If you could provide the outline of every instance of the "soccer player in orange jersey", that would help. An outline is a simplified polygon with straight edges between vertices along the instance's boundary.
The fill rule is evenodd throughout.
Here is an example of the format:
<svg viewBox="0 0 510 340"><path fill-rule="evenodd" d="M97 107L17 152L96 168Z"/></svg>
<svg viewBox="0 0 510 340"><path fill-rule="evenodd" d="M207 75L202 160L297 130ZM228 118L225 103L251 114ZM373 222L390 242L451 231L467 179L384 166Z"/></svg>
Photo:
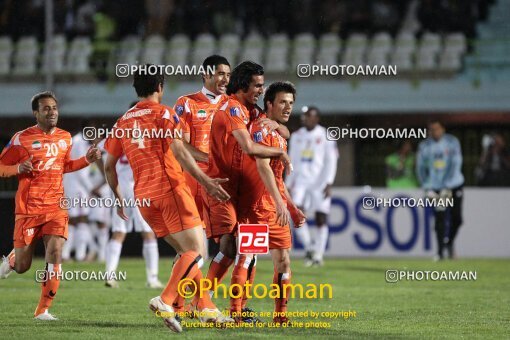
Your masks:
<svg viewBox="0 0 510 340"><path fill-rule="evenodd" d="M192 156L186 149L181 139L182 129L179 117L172 108L161 104L163 93L164 79L163 75L148 75L141 70L134 77L134 86L140 101L132 108L117 120L114 129L114 137L110 137L106 140L105 149L108 153L105 169L108 182L117 199L122 199L117 178L116 163L124 153L133 171L135 198L141 200L150 199L150 206L139 206L141 214L157 236L165 239L176 251L180 255L174 266L169 280L161 295L150 300L149 308L162 317L166 326L176 332L181 332L182 328L171 305L182 290L178 292L180 281L185 280L194 280L198 286L202 277L200 269L203 263L201 255L204 245L202 223L189 188L184 178L183 168L193 176L214 200L222 201L230 197L220 184L228 181L224 178L210 178L201 171ZM229 322L233 319L224 317L212 302L207 293L198 302L201 322ZM118 208L117 213L122 219L127 219L122 208ZM128 131L139 130L139 134L129 136ZM150 133L157 133L158 137L151 137ZM164 139L160 132L165 133Z"/></svg>
<svg viewBox="0 0 510 340"><path fill-rule="evenodd" d="M179 97L174 106L174 109L179 116L181 120L184 133L184 140L187 144L187 148L195 159L201 170L205 172L208 166L209 141L211 130L211 125L214 115L227 99L226 88L230 78L230 64L226 58L218 55L213 55L206 58L202 63L203 69L207 71L203 76L203 86L201 90L195 93ZM184 172L186 182L190 188L196 204L199 214L203 219L203 208L201 190L200 184L188 172ZM181 312L184 308L184 297L179 295L172 306L176 312ZM216 261L223 261L227 268L234 262L227 257L223 257L220 251L211 264L215 265ZM203 257L207 258L207 244L204 249ZM207 72L212 68L215 70L213 74Z"/></svg>
<svg viewBox="0 0 510 340"><path fill-rule="evenodd" d="M236 212L239 191L245 189L241 187L241 168L243 157L254 156L265 158L274 157L280 157L285 164L291 166L287 154L283 149L259 145L251 140L247 127L251 116L255 116L254 112L259 112L255 104L263 92L264 78L264 72L262 66L248 61L240 64L233 70L227 92L230 96L213 118L211 131L208 175L214 178L229 177L229 182L225 184L225 188L231 197L227 202L218 202L203 192L204 216L208 238L219 238L221 253L226 257L232 259L236 257L235 233L238 220ZM232 277L232 283L245 282L248 275L248 268L252 262L253 256L237 256ZM212 281L216 278L221 281L229 267L219 264L211 267L206 277ZM241 312L242 304L231 306L232 312L236 313ZM276 123L270 125L278 127L280 125Z"/></svg>
<svg viewBox="0 0 510 340"><path fill-rule="evenodd" d="M42 238L45 246L46 275L44 280L40 299L34 315L37 320L57 320L48 311L60 284L62 248L68 233L68 212L61 207L60 202L64 194L63 185L63 174L69 172L80 170L101 157L100 151L96 147L91 147L85 156L76 160L70 160L72 141L70 133L56 127L59 115L56 96L51 92L42 92L34 96L31 103L33 113L37 121L36 125L16 133L0 156L0 162L7 165L15 164L30 159L33 169L30 173L19 174L19 185L16 196L14 239L14 250L4 259L0 268L0 278L5 278L13 270L20 274L25 272L30 268L35 247L38 239Z"/></svg>
<svg viewBox="0 0 510 340"><path fill-rule="evenodd" d="M240 193L238 207L238 212L241 223L260 224L267 224L269 228L269 247L273 261L274 269L273 283L279 286L280 296L275 299L275 316L273 321L277 323L285 323L290 322L286 316L288 296L290 288L284 289L284 284L290 284L291 273L290 264L291 233L289 223L289 213L297 228L305 222L305 216L292 201L283 181L284 164L277 158L255 158L247 157L243 159L243 189ZM275 82L270 85L266 91L264 98L264 105L268 118L283 124L287 122L291 114L296 92L294 85L288 82ZM256 120L250 124L249 130L252 138L256 143L267 146L276 147L287 151L287 141L276 131L272 132L265 128L260 126Z"/></svg>

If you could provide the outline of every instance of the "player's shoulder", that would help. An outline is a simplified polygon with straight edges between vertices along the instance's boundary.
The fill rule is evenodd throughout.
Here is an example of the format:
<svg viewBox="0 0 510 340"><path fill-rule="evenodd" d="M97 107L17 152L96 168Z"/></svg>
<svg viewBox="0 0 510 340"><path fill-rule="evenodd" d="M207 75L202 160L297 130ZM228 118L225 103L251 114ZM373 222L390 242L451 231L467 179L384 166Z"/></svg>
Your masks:
<svg viewBox="0 0 510 340"><path fill-rule="evenodd" d="M459 142L459 140L455 136L451 134L445 133L443 137L447 143L454 144L460 143Z"/></svg>

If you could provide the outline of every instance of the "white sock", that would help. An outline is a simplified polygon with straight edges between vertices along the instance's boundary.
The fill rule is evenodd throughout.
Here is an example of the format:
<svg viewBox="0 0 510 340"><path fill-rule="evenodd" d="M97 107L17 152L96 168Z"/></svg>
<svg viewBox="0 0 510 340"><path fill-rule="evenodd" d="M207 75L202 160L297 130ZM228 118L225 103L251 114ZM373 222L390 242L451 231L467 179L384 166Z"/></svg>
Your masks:
<svg viewBox="0 0 510 340"><path fill-rule="evenodd" d="M106 251L106 246L108 242L109 234L109 229L105 227L97 230L97 237L98 243L97 241L98 247L98 261L103 262L105 261Z"/></svg>
<svg viewBox="0 0 510 340"><path fill-rule="evenodd" d="M310 251L312 250L311 243L311 238L309 228L307 223L306 222L299 228L295 229L297 235L301 243L303 244L305 251Z"/></svg>
<svg viewBox="0 0 510 340"><path fill-rule="evenodd" d="M122 247L122 243L112 239L108 243L106 249L106 271L109 275L110 274L116 271L117 269L120 258Z"/></svg>
<svg viewBox="0 0 510 340"><path fill-rule="evenodd" d="M82 261L85 259L86 255L87 246L89 242L90 235L90 231L87 223L80 222L77 225L75 232L75 256L77 261Z"/></svg>
<svg viewBox="0 0 510 340"><path fill-rule="evenodd" d="M72 251L74 247L74 243L75 229L76 229L74 225L69 224L68 227L68 237L62 248L62 259L65 260L69 260L71 256L71 251Z"/></svg>
<svg viewBox="0 0 510 340"><path fill-rule="evenodd" d="M146 268L147 282L153 282L158 280L159 253L158 248L157 240L144 240L143 245L143 256L145 260Z"/></svg>
<svg viewBox="0 0 510 340"><path fill-rule="evenodd" d="M329 228L327 225L323 225L319 227L318 226L317 235L317 242L314 257L315 260L322 261L326 249L329 233Z"/></svg>
<svg viewBox="0 0 510 340"><path fill-rule="evenodd" d="M98 234L98 230L97 223L95 222L90 222L89 224L90 236L88 240L89 255L91 253L98 253L99 249L98 245L96 241L96 235Z"/></svg>

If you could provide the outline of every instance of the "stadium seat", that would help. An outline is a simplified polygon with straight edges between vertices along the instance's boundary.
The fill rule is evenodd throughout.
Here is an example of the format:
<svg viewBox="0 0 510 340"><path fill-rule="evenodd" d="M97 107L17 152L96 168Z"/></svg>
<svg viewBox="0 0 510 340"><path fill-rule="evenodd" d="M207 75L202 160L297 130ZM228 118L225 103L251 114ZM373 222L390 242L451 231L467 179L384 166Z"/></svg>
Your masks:
<svg viewBox="0 0 510 340"><path fill-rule="evenodd" d="M89 37L77 37L73 39L70 45L69 51L67 55L66 68L67 72L71 74L86 74L90 72L90 61L89 59L92 53L93 48Z"/></svg>
<svg viewBox="0 0 510 340"><path fill-rule="evenodd" d="M208 33L204 33L197 36L197 37L193 45L191 60L193 65L201 65L204 59L210 55L214 54L216 48L215 44L217 44L213 35Z"/></svg>
<svg viewBox="0 0 510 340"><path fill-rule="evenodd" d="M165 54L165 63L169 65L178 65L183 66L187 64L191 43L189 37L183 34L178 34L173 36L170 40L168 44L167 50Z"/></svg>
<svg viewBox="0 0 510 340"><path fill-rule="evenodd" d="M364 58L367 46L367 38L365 34L357 33L352 33L347 40L346 47L342 60L342 64L347 65L364 65Z"/></svg>
<svg viewBox="0 0 510 340"><path fill-rule="evenodd" d="M439 68L441 71L454 72L458 71L461 69L462 65L462 55L456 50L452 50L446 49L440 54Z"/></svg>
<svg viewBox="0 0 510 340"><path fill-rule="evenodd" d="M419 45L416 55L416 68L421 71L426 71L435 70L437 67L437 60L438 54L441 49L441 37L437 34L429 33L425 33L422 38Z"/></svg>
<svg viewBox="0 0 510 340"><path fill-rule="evenodd" d="M309 33L303 33L296 36L293 42L292 60L291 64L294 69L298 64L310 64L314 63L314 53L316 49L316 43L315 39L313 35Z"/></svg>
<svg viewBox="0 0 510 340"><path fill-rule="evenodd" d="M392 46L392 39L389 33L385 32L379 32L372 38L368 52L367 57L367 65L388 65L388 59Z"/></svg>
<svg viewBox="0 0 510 340"><path fill-rule="evenodd" d="M13 74L26 76L27 75L34 75L37 70L37 64L39 53L39 49L37 39L33 36L29 36L20 38L16 44L14 59L14 67Z"/></svg>
<svg viewBox="0 0 510 340"><path fill-rule="evenodd" d="M149 63L157 65L162 65L164 58L165 47L166 41L162 36L158 35L150 35L144 42L142 51L141 62L144 63Z"/></svg>
<svg viewBox="0 0 510 340"><path fill-rule="evenodd" d="M265 59L266 70L269 72L285 72L288 68L288 64L289 42L287 35L279 33L280 34L275 34L269 37L267 52Z"/></svg>
<svg viewBox="0 0 510 340"><path fill-rule="evenodd" d="M142 45L141 40L138 36L131 35L126 37L121 41L120 46L120 52L117 61L120 64L131 64L129 65L139 64L139 59Z"/></svg>
<svg viewBox="0 0 510 340"><path fill-rule="evenodd" d="M395 43L395 47L392 53L391 58L391 64L397 65L398 71L402 71L406 72L413 69L413 58L415 53L416 45L416 40L415 36L411 33L407 32L403 32L398 35Z"/></svg>
<svg viewBox="0 0 510 340"><path fill-rule="evenodd" d="M319 44L319 52L317 56L317 62L321 64L328 65L333 65L338 63L338 56L341 50L341 41L337 34L331 33L326 33L321 36Z"/></svg>
<svg viewBox="0 0 510 340"><path fill-rule="evenodd" d="M232 67L237 64L237 57L240 45L240 39L238 35L229 33L221 36L219 43L219 49L218 53L229 61Z"/></svg>
<svg viewBox="0 0 510 340"><path fill-rule="evenodd" d="M445 49L446 49L453 52L454 51L458 52L459 54L463 54L466 52L467 48L466 38L464 34L462 33L453 33L448 35L447 35L445 39Z"/></svg>
<svg viewBox="0 0 510 340"><path fill-rule="evenodd" d="M49 68L50 62L52 66L54 74L62 74L65 70L65 58L67 50L67 43L64 35L54 35L52 43L49 49L49 62L46 58L46 50L49 46L45 44L45 49L43 57L44 59L44 69Z"/></svg>
<svg viewBox="0 0 510 340"><path fill-rule="evenodd" d="M265 45L265 41L263 37L256 33L252 33L246 37L243 42L243 46L240 57L239 61L244 61L249 60L257 63L262 64L263 60L263 52Z"/></svg>
<svg viewBox="0 0 510 340"><path fill-rule="evenodd" d="M13 43L10 37L6 36L2 36L1 38L0 36L0 75L7 75L10 73L11 65L11 60L13 49Z"/></svg>

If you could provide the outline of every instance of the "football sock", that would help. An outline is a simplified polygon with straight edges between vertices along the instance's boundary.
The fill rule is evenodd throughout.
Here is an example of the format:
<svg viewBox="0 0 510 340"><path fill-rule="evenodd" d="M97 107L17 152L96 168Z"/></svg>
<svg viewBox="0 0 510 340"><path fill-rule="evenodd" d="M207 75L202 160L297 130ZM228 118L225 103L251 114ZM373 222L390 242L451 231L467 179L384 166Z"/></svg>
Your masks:
<svg viewBox="0 0 510 340"><path fill-rule="evenodd" d="M178 286L181 280L186 279L193 279L197 274L197 272L201 270L199 268L203 262L201 255L197 252L191 250L183 253L173 267L169 280L161 295L161 298L164 303L171 306L175 300L178 295Z"/></svg>
<svg viewBox="0 0 510 340"><path fill-rule="evenodd" d="M317 235L317 241L314 258L316 260L321 261L323 260L323 256L325 252L327 244L329 233L329 229L327 225L323 225L319 227L318 226Z"/></svg>
<svg viewBox="0 0 510 340"><path fill-rule="evenodd" d="M237 255L231 279L232 295L230 299L230 307L231 313L241 312L242 299L243 295L244 289L243 289L247 279L248 271L252 258L245 255Z"/></svg>
<svg viewBox="0 0 510 340"><path fill-rule="evenodd" d="M248 268L247 279L247 284L248 282L252 285L254 284L254 280L256 271L257 256L255 254ZM243 296L241 308L244 309L246 306L248 299L247 295L248 296L251 290L251 287L247 286Z"/></svg>
<svg viewBox="0 0 510 340"><path fill-rule="evenodd" d="M278 273L275 267L274 271L273 284L278 285L280 294L279 293L279 297L275 298L275 312L280 313L284 313L287 311L287 307L290 291L291 274L290 270L288 273ZM283 286L287 284L287 287ZM282 316L281 314L277 316Z"/></svg>
<svg viewBox="0 0 510 340"><path fill-rule="evenodd" d="M151 239L149 240L144 240L143 243L143 251L142 251L145 262L146 273L147 277L147 282L154 282L158 280L158 275L159 267L158 269L159 258L158 245L156 239Z"/></svg>
<svg viewBox="0 0 510 340"><path fill-rule="evenodd" d="M296 234L302 244L303 244L305 251L312 251L312 247L311 240L310 231L307 223L306 222L299 228L295 229Z"/></svg>
<svg viewBox="0 0 510 340"><path fill-rule="evenodd" d="M68 227L68 237L62 248L62 260L69 260L71 256L71 252L73 249L74 243L75 229L76 229L74 225L69 224Z"/></svg>
<svg viewBox="0 0 510 340"><path fill-rule="evenodd" d="M77 261L82 261L85 259L86 255L87 246L89 242L90 235L90 231L87 223L81 222L77 224L75 235L75 246L76 244L75 250L76 254L75 255Z"/></svg>
<svg viewBox="0 0 510 340"><path fill-rule="evenodd" d="M117 269L120 258L122 247L122 243L116 240L112 239L108 242L106 252L106 270L108 274L115 272Z"/></svg>
<svg viewBox="0 0 510 340"><path fill-rule="evenodd" d="M36 316L44 312L50 307L60 284L60 280L61 264L55 264L47 263L46 266L45 278L45 282L41 282L41 294L40 298L39 303L34 314Z"/></svg>

